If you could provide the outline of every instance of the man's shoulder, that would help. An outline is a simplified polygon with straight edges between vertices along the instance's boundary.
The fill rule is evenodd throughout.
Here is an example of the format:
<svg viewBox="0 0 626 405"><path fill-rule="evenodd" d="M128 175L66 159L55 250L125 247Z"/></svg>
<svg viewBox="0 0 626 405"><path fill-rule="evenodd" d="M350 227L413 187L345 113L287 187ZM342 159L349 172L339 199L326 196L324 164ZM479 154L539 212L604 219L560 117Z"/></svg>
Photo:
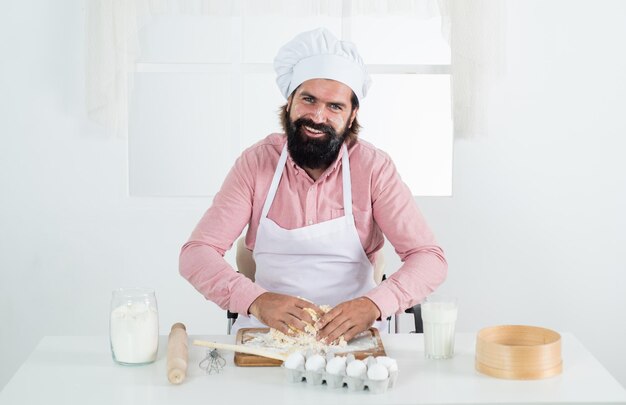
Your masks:
<svg viewBox="0 0 626 405"><path fill-rule="evenodd" d="M391 161L391 157L384 151L378 148L371 143L361 138L360 138L350 146L349 151L351 159L360 160L367 162L370 164L384 165Z"/></svg>
<svg viewBox="0 0 626 405"><path fill-rule="evenodd" d="M248 147L243 151L242 156L245 158L254 158L271 156L280 155L283 147L286 142L286 138L284 134L276 133L272 133L259 141Z"/></svg>

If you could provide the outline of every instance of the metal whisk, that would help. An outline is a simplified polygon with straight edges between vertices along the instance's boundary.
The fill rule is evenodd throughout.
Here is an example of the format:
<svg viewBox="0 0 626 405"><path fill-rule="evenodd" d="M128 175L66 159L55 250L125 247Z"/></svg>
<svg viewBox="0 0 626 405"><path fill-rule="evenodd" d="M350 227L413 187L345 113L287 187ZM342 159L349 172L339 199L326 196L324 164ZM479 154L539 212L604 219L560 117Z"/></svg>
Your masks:
<svg viewBox="0 0 626 405"><path fill-rule="evenodd" d="M204 370L207 374L220 373L224 367L226 363L225 359L220 355L217 349L206 350L206 355L204 359L200 361L199 366L202 370Z"/></svg>

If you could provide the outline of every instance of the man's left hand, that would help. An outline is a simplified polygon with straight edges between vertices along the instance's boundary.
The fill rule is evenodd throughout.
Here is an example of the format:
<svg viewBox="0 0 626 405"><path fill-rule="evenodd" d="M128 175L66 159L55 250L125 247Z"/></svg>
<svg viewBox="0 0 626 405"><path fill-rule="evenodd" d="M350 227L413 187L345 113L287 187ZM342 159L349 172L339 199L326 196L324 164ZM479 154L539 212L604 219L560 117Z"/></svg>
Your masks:
<svg viewBox="0 0 626 405"><path fill-rule="evenodd" d="M360 297L355 299L341 303L336 306L320 318L316 325L319 330L317 337L320 340L324 339L329 343L334 341L343 335L345 340L349 341L359 333L367 329L372 325L374 321L380 317L380 309L368 298L364 297Z"/></svg>

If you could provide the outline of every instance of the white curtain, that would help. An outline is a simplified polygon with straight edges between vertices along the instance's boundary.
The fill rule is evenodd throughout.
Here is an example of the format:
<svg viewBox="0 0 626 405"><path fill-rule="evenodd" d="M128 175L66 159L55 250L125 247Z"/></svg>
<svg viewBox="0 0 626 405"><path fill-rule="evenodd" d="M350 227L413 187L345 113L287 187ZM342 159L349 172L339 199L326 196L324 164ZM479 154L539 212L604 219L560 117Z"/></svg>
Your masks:
<svg viewBox="0 0 626 405"><path fill-rule="evenodd" d="M500 0L418 0L354 0L341 2L336 0L244 0L240 2L229 0L89 0L87 4L87 85L86 104L88 116L105 127L108 134L127 137L129 96L133 87L132 79L136 61L139 54L138 31L148 16L163 14L222 15L227 16L243 12L247 14L280 13L286 16L295 15L327 15L336 16L347 10L354 15L373 14L395 14L410 13L428 18L441 12L443 33L451 45L452 59L452 91L455 138L468 138L487 135L487 117L485 113L490 89L504 69L505 2Z"/></svg>
<svg viewBox="0 0 626 405"><path fill-rule="evenodd" d="M129 99L133 86L133 74L139 51L138 33L142 22L149 16L162 14L221 15L230 15L231 10L230 1L226 0L89 0L87 4L87 16L86 107L89 118L103 125L107 134L126 138L128 130L128 111Z"/></svg>
<svg viewBox="0 0 626 405"><path fill-rule="evenodd" d="M439 0L442 19L442 31L451 46L452 94L454 133L456 139L479 137L488 135L488 118L487 114L491 91L505 71L506 2L502 0Z"/></svg>
<svg viewBox="0 0 626 405"><path fill-rule="evenodd" d="M88 2L87 13L87 21L86 102L87 113L90 118L104 126L107 133L125 137L127 133L128 111L128 89L132 87L132 73L135 59L138 52L138 46L136 33L137 29L133 1L117 0L92 0Z"/></svg>

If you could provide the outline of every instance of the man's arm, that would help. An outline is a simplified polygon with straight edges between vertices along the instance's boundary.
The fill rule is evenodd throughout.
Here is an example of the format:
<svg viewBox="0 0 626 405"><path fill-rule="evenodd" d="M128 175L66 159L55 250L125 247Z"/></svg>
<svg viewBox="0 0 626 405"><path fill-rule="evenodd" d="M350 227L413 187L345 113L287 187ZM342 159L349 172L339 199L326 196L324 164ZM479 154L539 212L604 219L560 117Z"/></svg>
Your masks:
<svg viewBox="0 0 626 405"><path fill-rule="evenodd" d="M222 308L245 314L253 301L265 291L246 277L238 273L222 257L231 247L251 218L254 189L253 168L244 154L238 159L226 178L220 190L215 197L212 205L205 213L192 233L188 242L182 247L179 259L179 272L186 279L206 298L214 302Z"/></svg>
<svg viewBox="0 0 626 405"><path fill-rule="evenodd" d="M254 176L258 171L254 160L244 153L236 162L224 182L212 205L206 212L194 230L189 240L182 248L179 260L179 271L199 292L222 308L245 315L252 314L264 323L285 333L289 333L291 328L304 330L305 323L313 323L310 313L303 308L309 308L321 315L319 308L310 302L286 295L270 293L236 271L222 258L251 219L254 190Z"/></svg>
<svg viewBox="0 0 626 405"><path fill-rule="evenodd" d="M378 286L365 295L375 303L380 310L382 319L417 304L434 291L446 279L448 266L443 252L419 209L409 188L402 181L392 161L388 160L377 177L373 193L373 215L374 219L403 262L402 266Z"/></svg>
<svg viewBox="0 0 626 405"><path fill-rule="evenodd" d="M442 250L437 244L434 237L417 206L409 189L401 180L391 160L387 159L373 177L372 192L372 209L374 220L395 249L403 262L400 268L383 282L362 297L339 304L318 322L320 329L319 338L332 341L343 335L346 340L350 340L358 333L370 327L374 320L381 319L419 303L444 281L447 273L447 264Z"/></svg>

